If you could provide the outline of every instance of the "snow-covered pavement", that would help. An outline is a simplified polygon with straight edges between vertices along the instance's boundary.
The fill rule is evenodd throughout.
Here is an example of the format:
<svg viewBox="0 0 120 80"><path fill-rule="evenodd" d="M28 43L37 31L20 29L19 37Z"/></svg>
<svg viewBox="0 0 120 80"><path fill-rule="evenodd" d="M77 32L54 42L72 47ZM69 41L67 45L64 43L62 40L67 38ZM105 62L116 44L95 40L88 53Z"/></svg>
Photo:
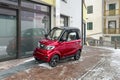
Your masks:
<svg viewBox="0 0 120 80"><path fill-rule="evenodd" d="M120 49L116 49L104 47L104 49L106 49L112 51L111 55L109 56L105 56L104 60L100 63L102 64L96 65L96 67L92 68L94 69L89 70L87 74L85 75L83 75L85 76L78 80L120 80Z"/></svg>
<svg viewBox="0 0 120 80"><path fill-rule="evenodd" d="M4 74L2 75L0 75L1 79L4 78L6 80L120 80L120 51L119 49L115 49L103 47L91 47L85 46L82 53L80 60L76 61L72 60L74 59L69 59L60 61L59 65L58 66L53 68L48 65L48 63L36 63L34 59L32 58L30 58L23 60L19 63L19 60L18 63L19 65L12 67L4 71L3 69L0 73ZM4 73L5 72L7 73ZM6 75L8 76L5 76Z"/></svg>

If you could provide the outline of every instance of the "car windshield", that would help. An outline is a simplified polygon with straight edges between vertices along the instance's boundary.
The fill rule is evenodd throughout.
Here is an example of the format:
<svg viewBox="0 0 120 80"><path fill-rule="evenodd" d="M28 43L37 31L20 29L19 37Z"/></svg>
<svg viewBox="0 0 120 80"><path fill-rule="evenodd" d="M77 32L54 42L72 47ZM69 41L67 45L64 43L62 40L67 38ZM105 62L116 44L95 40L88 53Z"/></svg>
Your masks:
<svg viewBox="0 0 120 80"><path fill-rule="evenodd" d="M51 30L52 31L48 34L47 38L53 40L58 40L62 32L62 29L55 29Z"/></svg>

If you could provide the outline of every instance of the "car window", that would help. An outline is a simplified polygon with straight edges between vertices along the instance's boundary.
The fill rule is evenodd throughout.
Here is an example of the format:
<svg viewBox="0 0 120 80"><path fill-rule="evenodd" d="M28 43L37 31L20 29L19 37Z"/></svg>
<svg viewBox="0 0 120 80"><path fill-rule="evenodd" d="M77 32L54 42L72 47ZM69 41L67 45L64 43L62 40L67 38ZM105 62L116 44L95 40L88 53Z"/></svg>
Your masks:
<svg viewBox="0 0 120 80"><path fill-rule="evenodd" d="M56 30L53 35L53 39L56 40L58 39L62 31L63 30Z"/></svg>
<svg viewBox="0 0 120 80"><path fill-rule="evenodd" d="M47 38L53 40L58 40L63 30L61 29L54 29L48 34Z"/></svg>
<svg viewBox="0 0 120 80"><path fill-rule="evenodd" d="M61 39L62 41L66 41L67 39L68 32L65 32L62 37Z"/></svg>
<svg viewBox="0 0 120 80"><path fill-rule="evenodd" d="M77 39L77 35L76 32L70 32L68 35L67 41L76 40Z"/></svg>

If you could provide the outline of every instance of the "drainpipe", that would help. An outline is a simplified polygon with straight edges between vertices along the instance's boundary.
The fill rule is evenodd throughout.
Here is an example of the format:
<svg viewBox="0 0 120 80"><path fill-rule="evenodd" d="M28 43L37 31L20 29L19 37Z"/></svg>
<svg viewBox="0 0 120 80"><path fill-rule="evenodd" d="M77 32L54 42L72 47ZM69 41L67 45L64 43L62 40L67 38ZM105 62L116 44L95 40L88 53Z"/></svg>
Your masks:
<svg viewBox="0 0 120 80"><path fill-rule="evenodd" d="M83 30L83 0L81 0L82 5L81 6L81 11L82 9L81 14L82 17L81 22L81 31L82 41L82 45L84 45L83 42L83 35L84 37Z"/></svg>
<svg viewBox="0 0 120 80"><path fill-rule="evenodd" d="M56 22L56 27L60 27L60 1L62 0L56 0L55 4L56 4L55 17L56 17L55 24Z"/></svg>

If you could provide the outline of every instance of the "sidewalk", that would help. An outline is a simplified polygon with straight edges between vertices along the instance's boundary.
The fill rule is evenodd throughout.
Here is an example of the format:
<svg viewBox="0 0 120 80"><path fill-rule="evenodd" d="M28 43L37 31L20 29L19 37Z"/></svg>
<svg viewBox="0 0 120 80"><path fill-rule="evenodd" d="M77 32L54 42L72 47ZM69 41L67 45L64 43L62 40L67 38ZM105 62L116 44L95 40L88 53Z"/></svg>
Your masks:
<svg viewBox="0 0 120 80"><path fill-rule="evenodd" d="M96 64L105 56L103 55L107 55L111 53L112 52L104 49L103 49L92 47L85 46L83 49L83 50L80 60L76 61L74 61L71 59L61 61L58 66L53 68L51 67L46 63L41 63L43 62L37 63L36 63L33 57L22 59L12 60L4 62L1 62L0 65L1 65L0 68L0 80L4 79L7 80L70 80L70 78L75 79L77 79L85 73Z"/></svg>
<svg viewBox="0 0 120 80"><path fill-rule="evenodd" d="M36 65L35 61L34 63L34 58L32 57L28 58L20 59L13 60L2 62L0 62L0 80L8 76L12 75L21 71L23 71L32 67ZM33 65L32 66L32 64L33 64Z"/></svg>

